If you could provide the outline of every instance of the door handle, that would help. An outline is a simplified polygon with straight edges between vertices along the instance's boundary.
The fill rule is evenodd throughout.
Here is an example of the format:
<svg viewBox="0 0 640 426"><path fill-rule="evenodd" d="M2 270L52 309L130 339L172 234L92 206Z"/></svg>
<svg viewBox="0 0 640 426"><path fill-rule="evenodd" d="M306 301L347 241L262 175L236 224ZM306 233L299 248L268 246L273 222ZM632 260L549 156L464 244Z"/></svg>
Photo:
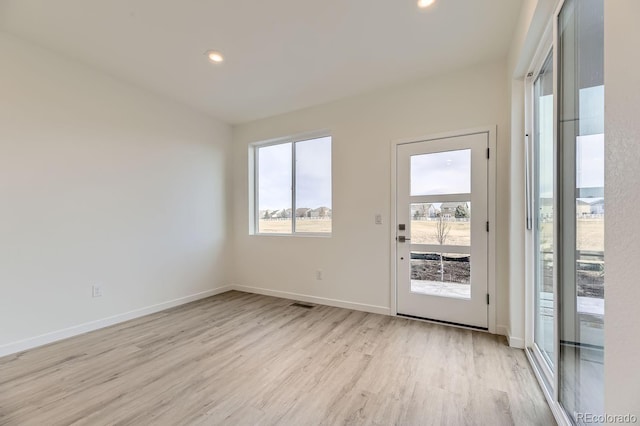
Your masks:
<svg viewBox="0 0 640 426"><path fill-rule="evenodd" d="M398 242L403 243L407 241L410 241L410 239L405 237L406 236L398 236L397 239Z"/></svg>

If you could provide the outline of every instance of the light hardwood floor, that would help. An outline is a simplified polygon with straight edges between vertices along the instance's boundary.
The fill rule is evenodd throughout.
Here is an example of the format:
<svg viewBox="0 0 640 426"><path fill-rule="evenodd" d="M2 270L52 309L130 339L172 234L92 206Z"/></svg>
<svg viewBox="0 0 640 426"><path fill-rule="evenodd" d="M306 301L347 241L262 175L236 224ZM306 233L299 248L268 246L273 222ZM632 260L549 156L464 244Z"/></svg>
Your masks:
<svg viewBox="0 0 640 426"><path fill-rule="evenodd" d="M252 425L257 424L309 425L318 424L429 425L551 425L555 423L522 350L510 349L502 336L404 319L323 306L307 309L290 305L293 301L233 291L19 354L0 358L0 425L204 424Z"/></svg>

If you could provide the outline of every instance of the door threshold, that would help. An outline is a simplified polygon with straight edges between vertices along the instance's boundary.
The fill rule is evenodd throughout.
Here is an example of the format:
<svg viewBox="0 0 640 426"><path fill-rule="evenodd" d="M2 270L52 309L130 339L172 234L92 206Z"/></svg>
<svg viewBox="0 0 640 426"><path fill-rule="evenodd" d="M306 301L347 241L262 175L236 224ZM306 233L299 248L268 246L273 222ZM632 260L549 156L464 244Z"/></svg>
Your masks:
<svg viewBox="0 0 640 426"><path fill-rule="evenodd" d="M468 329L488 332L488 327L482 327L474 326L452 322L434 319L417 316L399 313L395 314L400 317L403 317L416 320L444 325L454 326L455 327Z"/></svg>

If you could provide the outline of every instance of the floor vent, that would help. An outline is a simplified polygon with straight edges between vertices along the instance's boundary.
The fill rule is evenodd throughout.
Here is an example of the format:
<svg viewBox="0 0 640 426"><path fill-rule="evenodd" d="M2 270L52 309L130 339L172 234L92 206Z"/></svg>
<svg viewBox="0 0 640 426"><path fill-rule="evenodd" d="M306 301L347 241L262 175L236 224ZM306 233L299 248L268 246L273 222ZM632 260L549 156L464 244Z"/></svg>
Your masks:
<svg viewBox="0 0 640 426"><path fill-rule="evenodd" d="M307 309L311 309L315 307L315 305L312 305L299 302L294 302L296 303L292 303L290 306L298 307Z"/></svg>

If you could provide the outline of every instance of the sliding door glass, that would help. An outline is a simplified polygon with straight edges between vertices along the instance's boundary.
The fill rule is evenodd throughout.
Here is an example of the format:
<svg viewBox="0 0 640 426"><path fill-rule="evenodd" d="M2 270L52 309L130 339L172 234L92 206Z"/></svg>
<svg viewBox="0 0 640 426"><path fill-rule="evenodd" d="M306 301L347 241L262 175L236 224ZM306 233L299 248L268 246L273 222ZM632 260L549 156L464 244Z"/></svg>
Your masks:
<svg viewBox="0 0 640 426"><path fill-rule="evenodd" d="M553 265L554 251L554 131L553 122L554 118L553 85L553 57L550 53L533 85L534 115L533 160L533 179L534 213L533 217L534 255L535 309L534 341L548 368L548 372L552 370L554 357L554 300L553 283L554 269Z"/></svg>
<svg viewBox="0 0 640 426"><path fill-rule="evenodd" d="M604 122L604 80L603 55L604 47L603 0L566 0L558 18L559 121L558 136L560 161L559 178L560 241L559 284L559 401L575 422L582 418L582 413L603 414L604 310Z"/></svg>

